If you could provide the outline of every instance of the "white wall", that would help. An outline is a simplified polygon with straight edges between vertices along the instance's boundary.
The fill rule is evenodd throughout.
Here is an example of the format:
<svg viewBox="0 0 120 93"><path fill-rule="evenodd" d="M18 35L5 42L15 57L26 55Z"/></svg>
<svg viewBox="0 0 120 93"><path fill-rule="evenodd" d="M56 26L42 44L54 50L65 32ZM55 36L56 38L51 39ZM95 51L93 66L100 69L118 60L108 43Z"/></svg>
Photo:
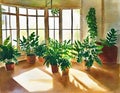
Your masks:
<svg viewBox="0 0 120 93"><path fill-rule="evenodd" d="M117 42L118 50L118 62L120 65L120 0L105 0L105 31L104 35L106 35L107 31L108 31L112 28L116 28L114 29L118 30L118 38Z"/></svg>

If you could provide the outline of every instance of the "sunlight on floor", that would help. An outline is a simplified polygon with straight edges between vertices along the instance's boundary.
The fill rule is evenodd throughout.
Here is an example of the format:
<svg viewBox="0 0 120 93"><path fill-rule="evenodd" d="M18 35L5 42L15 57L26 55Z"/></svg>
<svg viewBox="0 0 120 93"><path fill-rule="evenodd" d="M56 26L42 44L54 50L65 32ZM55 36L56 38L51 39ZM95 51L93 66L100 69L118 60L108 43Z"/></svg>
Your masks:
<svg viewBox="0 0 120 93"><path fill-rule="evenodd" d="M70 78L71 80L70 79L71 82L74 81L75 85L80 87L82 90L86 91L90 89L91 90L104 92L109 90L108 89L95 79L91 77L87 74L82 71L81 71L74 69L70 69L70 73L72 78Z"/></svg>
<svg viewBox="0 0 120 93"><path fill-rule="evenodd" d="M53 88L53 78L44 72L37 68L30 70L19 75L15 77L13 77L14 80L19 83L19 84L30 92L45 91L49 90Z"/></svg>

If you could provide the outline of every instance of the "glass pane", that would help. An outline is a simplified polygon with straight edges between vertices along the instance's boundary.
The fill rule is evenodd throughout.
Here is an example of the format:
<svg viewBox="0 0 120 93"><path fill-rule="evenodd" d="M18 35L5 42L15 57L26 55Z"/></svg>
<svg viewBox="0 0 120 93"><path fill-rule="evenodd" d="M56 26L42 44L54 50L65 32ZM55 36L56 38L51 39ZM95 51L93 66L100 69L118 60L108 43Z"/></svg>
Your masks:
<svg viewBox="0 0 120 93"><path fill-rule="evenodd" d="M16 8L14 7L10 7L10 13L16 13Z"/></svg>
<svg viewBox="0 0 120 93"><path fill-rule="evenodd" d="M7 25L7 29L10 29L9 20L9 15L6 15L5 18L5 24Z"/></svg>
<svg viewBox="0 0 120 93"><path fill-rule="evenodd" d="M45 26L44 17L38 17L38 28L41 29L45 29Z"/></svg>
<svg viewBox="0 0 120 93"><path fill-rule="evenodd" d="M73 30L73 41L78 40L80 40L80 30Z"/></svg>
<svg viewBox="0 0 120 93"><path fill-rule="evenodd" d="M20 22L20 29L26 29L27 27L26 16L19 16Z"/></svg>
<svg viewBox="0 0 120 93"><path fill-rule="evenodd" d="M49 29L54 29L54 18L53 17L49 17Z"/></svg>
<svg viewBox="0 0 120 93"><path fill-rule="evenodd" d="M17 42L13 41L13 40L17 40L17 31L16 30L12 30L12 41L12 45L17 46Z"/></svg>
<svg viewBox="0 0 120 93"><path fill-rule="evenodd" d="M73 12L73 29L80 29L80 10L78 9L74 9Z"/></svg>
<svg viewBox="0 0 120 93"><path fill-rule="evenodd" d="M5 29L5 25L6 27L5 22L5 16L7 16L3 14L2 17L2 29Z"/></svg>
<svg viewBox="0 0 120 93"><path fill-rule="evenodd" d="M53 39L55 39L59 41L59 30L49 30L49 37Z"/></svg>
<svg viewBox="0 0 120 93"><path fill-rule="evenodd" d="M23 36L27 38L27 30L20 30L20 38L21 40Z"/></svg>
<svg viewBox="0 0 120 93"><path fill-rule="evenodd" d="M8 6L2 5L2 11L4 12L8 12Z"/></svg>
<svg viewBox="0 0 120 93"><path fill-rule="evenodd" d="M45 30L38 30L39 42L39 43L44 42L45 42Z"/></svg>
<svg viewBox="0 0 120 93"><path fill-rule="evenodd" d="M28 15L36 15L36 10L34 9L28 9Z"/></svg>
<svg viewBox="0 0 120 93"><path fill-rule="evenodd" d="M63 10L62 13L62 25L63 29L70 29L71 27L71 10Z"/></svg>
<svg viewBox="0 0 120 93"><path fill-rule="evenodd" d="M19 8L19 14L26 14L26 8Z"/></svg>
<svg viewBox="0 0 120 93"><path fill-rule="evenodd" d="M16 29L16 16L11 15L11 27L12 29Z"/></svg>
<svg viewBox="0 0 120 93"><path fill-rule="evenodd" d="M63 36L63 41L66 40L71 40L71 30L63 30L62 36L63 34L62 38Z"/></svg>
<svg viewBox="0 0 120 93"><path fill-rule="evenodd" d="M2 30L2 42L4 42L4 40L5 40L7 36L6 35L6 30Z"/></svg>
<svg viewBox="0 0 120 93"><path fill-rule="evenodd" d="M38 10L38 15L43 15L44 17L44 10Z"/></svg>
<svg viewBox="0 0 120 93"><path fill-rule="evenodd" d="M49 29L59 29L59 18L51 17L49 17Z"/></svg>
<svg viewBox="0 0 120 93"><path fill-rule="evenodd" d="M28 17L28 21L29 29L33 29L31 28L36 29L36 17Z"/></svg>

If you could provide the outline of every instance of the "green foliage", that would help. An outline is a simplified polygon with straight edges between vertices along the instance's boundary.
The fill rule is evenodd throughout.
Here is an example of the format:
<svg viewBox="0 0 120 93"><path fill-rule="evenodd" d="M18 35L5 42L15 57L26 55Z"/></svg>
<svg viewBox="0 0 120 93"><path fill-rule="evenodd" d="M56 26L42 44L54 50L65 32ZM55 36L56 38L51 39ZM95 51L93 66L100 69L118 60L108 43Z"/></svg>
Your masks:
<svg viewBox="0 0 120 93"><path fill-rule="evenodd" d="M86 17L89 30L87 31L90 33L90 37L93 39L96 38L98 31L97 33L97 28L96 15L95 17L96 13L95 8L90 8Z"/></svg>
<svg viewBox="0 0 120 93"><path fill-rule="evenodd" d="M107 39L101 39L102 46L103 45L110 46L114 46L116 44L117 40L117 30L116 30L113 28L107 33L106 38Z"/></svg>
<svg viewBox="0 0 120 93"><path fill-rule="evenodd" d="M59 9L53 8L51 10L52 15L54 16L59 14Z"/></svg>
<svg viewBox="0 0 120 93"><path fill-rule="evenodd" d="M39 40L38 41L39 37L40 36L36 36L34 31L33 33L29 34L31 35L26 38L23 36L22 39L18 39L21 41L19 43L22 50L26 52L27 55L30 55L35 54L34 51L37 46L38 46ZM16 42L18 41L16 40L15 40Z"/></svg>
<svg viewBox="0 0 120 93"><path fill-rule="evenodd" d="M1 61L5 63L11 63L13 60L16 64L17 62L17 57L21 56L20 55L20 54L17 49L13 46L12 45L10 41L10 37L9 37L5 39L2 45L0 45L0 61Z"/></svg>
<svg viewBox="0 0 120 93"><path fill-rule="evenodd" d="M97 45L95 41L96 40L90 40L89 36L86 38L85 38L83 42L77 41L75 41L74 47L74 51L77 53L73 53L77 56L76 59L77 57L77 62L80 62L85 61L86 63L84 64L88 67L91 67L93 65L94 61L98 63L100 66L102 64L100 59L98 58L98 54L102 53L102 50L103 46Z"/></svg>
<svg viewBox="0 0 120 93"><path fill-rule="evenodd" d="M46 51L46 44L44 42L43 44L39 44L36 48L35 46L35 54L40 57L43 57Z"/></svg>
<svg viewBox="0 0 120 93"><path fill-rule="evenodd" d="M72 47L70 43L70 40L68 41L65 40L65 41L61 43L56 40L50 39L49 40L47 48L47 52L46 50L44 57L45 59L45 63L43 63L47 65L45 66L53 65L57 65L62 67L62 64L64 64L63 58L64 59L68 60L72 57L71 52ZM66 66L68 67L70 66L68 66L66 64L65 68ZM68 62L67 60L66 62Z"/></svg>

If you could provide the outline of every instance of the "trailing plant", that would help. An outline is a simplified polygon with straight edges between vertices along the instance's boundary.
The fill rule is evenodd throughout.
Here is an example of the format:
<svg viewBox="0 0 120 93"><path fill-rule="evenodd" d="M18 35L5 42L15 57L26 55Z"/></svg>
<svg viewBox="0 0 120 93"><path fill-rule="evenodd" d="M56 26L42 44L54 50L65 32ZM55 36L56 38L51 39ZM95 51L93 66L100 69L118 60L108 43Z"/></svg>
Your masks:
<svg viewBox="0 0 120 93"><path fill-rule="evenodd" d="M97 26L96 17L96 13L95 8L90 8L86 17L87 22L89 30L88 31L90 35L90 38L95 39L96 38L98 33L97 30Z"/></svg>
<svg viewBox="0 0 120 93"><path fill-rule="evenodd" d="M117 30L114 29L114 28L110 28L112 29L107 33L106 38L107 39L101 39L102 46L103 45L105 45L111 47L109 46L114 46L116 44L117 40Z"/></svg>
<svg viewBox="0 0 120 93"><path fill-rule="evenodd" d="M10 41L10 37L11 36L7 37L4 41L2 45L0 45L0 61L7 64L10 64L11 62L18 63L17 58L18 57L21 55L17 49L13 46L12 47L12 43Z"/></svg>

